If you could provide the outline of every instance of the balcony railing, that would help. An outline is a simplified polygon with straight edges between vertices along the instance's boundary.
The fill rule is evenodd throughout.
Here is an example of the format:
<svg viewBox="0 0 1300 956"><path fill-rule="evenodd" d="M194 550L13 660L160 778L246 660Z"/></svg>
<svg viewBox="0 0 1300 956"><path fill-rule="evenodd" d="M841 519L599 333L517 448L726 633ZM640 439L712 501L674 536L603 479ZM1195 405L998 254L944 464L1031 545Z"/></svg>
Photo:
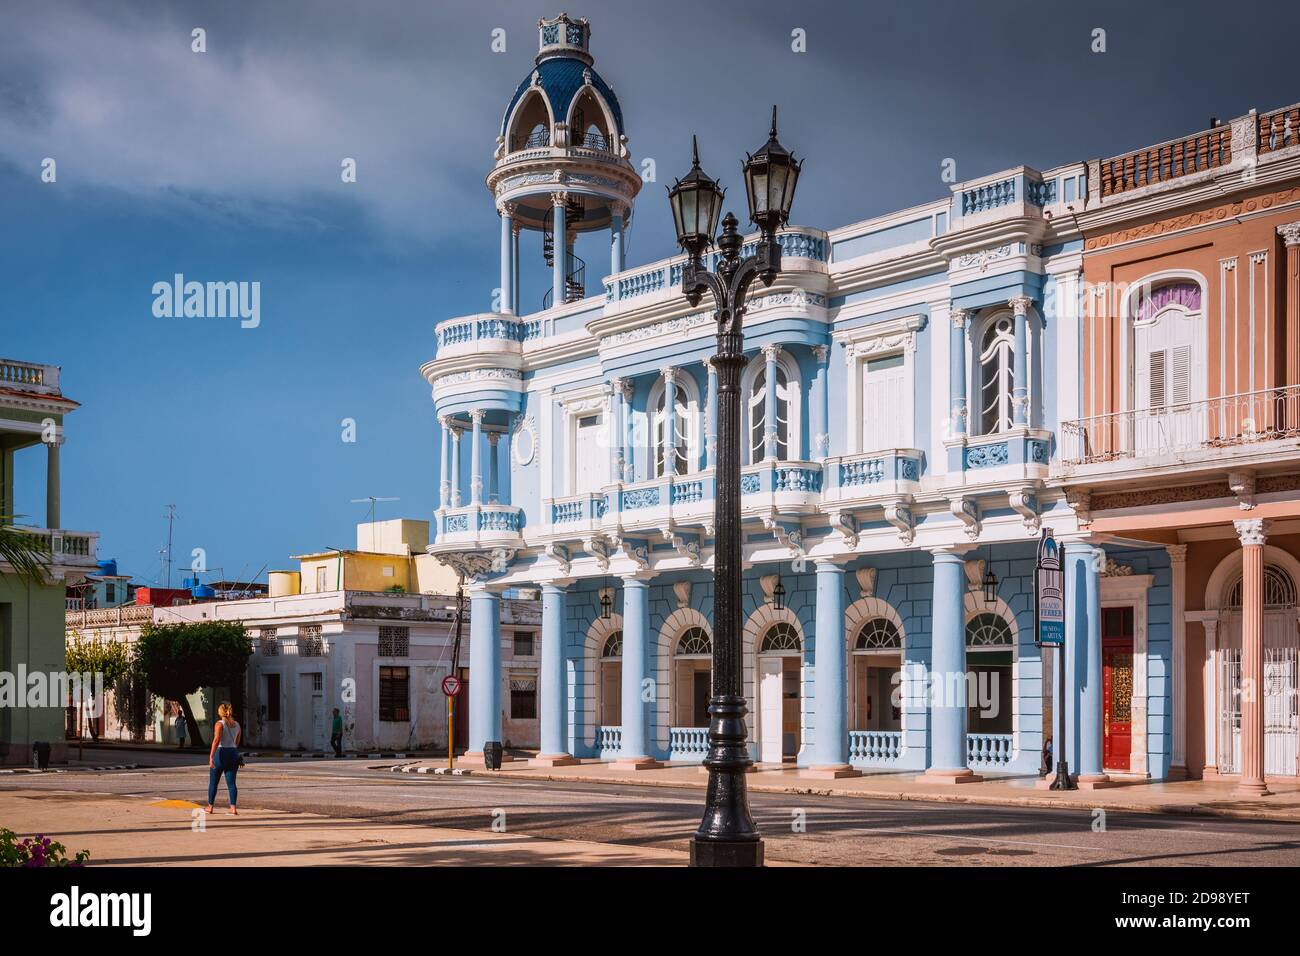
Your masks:
<svg viewBox="0 0 1300 956"><path fill-rule="evenodd" d="M851 763L868 766L889 766L897 763L902 756L903 746L903 734L899 731L849 731L849 758Z"/></svg>
<svg viewBox="0 0 1300 956"><path fill-rule="evenodd" d="M968 766L972 768L996 769L1010 765L1014 752L1014 736L1010 734L967 734L967 756Z"/></svg>
<svg viewBox="0 0 1300 956"><path fill-rule="evenodd" d="M65 616L65 626L70 628L110 627L138 625L152 622L154 609L152 605L129 605L117 607L68 612Z"/></svg>
<svg viewBox="0 0 1300 956"><path fill-rule="evenodd" d="M1230 165L1232 161L1232 127L1227 123L1210 130L1101 161L1100 165L1101 193L1103 198L1196 173Z"/></svg>
<svg viewBox="0 0 1300 956"><path fill-rule="evenodd" d="M1127 459L1155 458L1171 454L1207 452L1276 440L1300 438L1300 385L1292 385L1194 402L1108 414L1061 423L1062 464L1081 465Z"/></svg>
<svg viewBox="0 0 1300 956"><path fill-rule="evenodd" d="M538 337L541 332L539 320L519 320L507 315L486 314L449 320L436 326L435 335L439 349L481 341L508 342L526 342Z"/></svg>
<svg viewBox="0 0 1300 956"><path fill-rule="evenodd" d="M98 534L94 533L23 527L17 527L12 530L38 538L40 546L52 563L62 565L87 566L94 565L96 557Z"/></svg>
<svg viewBox="0 0 1300 956"><path fill-rule="evenodd" d="M0 359L0 387L7 387L46 394L58 394L60 389L60 376L58 367L38 364L16 360Z"/></svg>
<svg viewBox="0 0 1300 956"><path fill-rule="evenodd" d="M611 759L618 756L621 750L621 726L602 726L597 728L596 737L596 748L599 755L602 759Z"/></svg>
<svg viewBox="0 0 1300 956"><path fill-rule="evenodd" d="M708 727L672 727L669 731L669 748L671 760L701 760L708 754Z"/></svg>
<svg viewBox="0 0 1300 956"><path fill-rule="evenodd" d="M1300 106L1292 106L1258 117L1258 129L1257 150L1260 155L1300 144Z"/></svg>

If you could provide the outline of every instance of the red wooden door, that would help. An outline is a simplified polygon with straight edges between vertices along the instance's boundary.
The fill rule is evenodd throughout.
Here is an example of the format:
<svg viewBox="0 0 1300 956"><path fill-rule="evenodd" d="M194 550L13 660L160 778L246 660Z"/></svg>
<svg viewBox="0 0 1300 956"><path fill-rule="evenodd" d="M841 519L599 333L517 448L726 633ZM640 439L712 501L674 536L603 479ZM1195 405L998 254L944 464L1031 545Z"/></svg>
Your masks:
<svg viewBox="0 0 1300 956"><path fill-rule="evenodd" d="M1133 693L1133 609L1129 607L1103 609L1103 769L1127 771L1130 767L1132 736L1131 706Z"/></svg>

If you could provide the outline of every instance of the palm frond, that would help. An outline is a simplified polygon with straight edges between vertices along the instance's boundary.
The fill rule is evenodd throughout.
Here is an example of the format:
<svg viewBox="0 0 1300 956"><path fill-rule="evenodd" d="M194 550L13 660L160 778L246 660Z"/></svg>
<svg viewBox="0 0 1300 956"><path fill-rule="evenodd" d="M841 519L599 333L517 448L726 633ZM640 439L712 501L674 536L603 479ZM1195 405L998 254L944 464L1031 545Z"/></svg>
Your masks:
<svg viewBox="0 0 1300 956"><path fill-rule="evenodd" d="M10 525L13 516L0 515L0 562L8 563L18 577L24 580L37 583L45 583L45 568L52 556L46 541L41 537Z"/></svg>

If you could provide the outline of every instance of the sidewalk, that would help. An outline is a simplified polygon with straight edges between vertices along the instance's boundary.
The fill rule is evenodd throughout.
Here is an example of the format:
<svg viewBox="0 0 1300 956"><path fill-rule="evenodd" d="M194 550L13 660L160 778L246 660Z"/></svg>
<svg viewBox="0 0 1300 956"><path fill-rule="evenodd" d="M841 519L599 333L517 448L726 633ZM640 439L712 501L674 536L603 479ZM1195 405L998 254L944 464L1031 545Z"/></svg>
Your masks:
<svg viewBox="0 0 1300 956"><path fill-rule="evenodd" d="M867 772L863 776L830 780L804 780L794 768L763 765L747 776L748 789L757 792L856 797L887 800L909 800L999 806L1089 810L1096 808L1126 812L1186 814L1300 823L1300 782L1269 783L1275 794L1261 798L1243 798L1233 793L1234 783L1196 780L1168 782L1124 781L1121 786L1089 791L1054 792L1036 788L1039 779L1019 777L986 778L983 782L957 785L932 782L919 773ZM609 764L587 759L570 767L530 768L525 760L506 762L500 771L485 771L481 765L457 759L457 769L466 768L474 775L503 779L523 779L704 789L709 778L698 765L670 765L659 769L630 772L614 770ZM443 761L422 760L383 768L394 771L427 774L447 764Z"/></svg>
<svg viewBox="0 0 1300 956"><path fill-rule="evenodd" d="M211 815L193 816L199 805L180 800L36 790L0 790L0 823L22 836L45 835L66 845L70 856L83 849L91 851L90 865L141 866L281 866L285 865L496 866L685 866L688 855L675 851L581 841L540 839L517 834L413 825L398 825L291 812L249 809L231 817L223 804ZM201 820L204 830L192 828Z"/></svg>

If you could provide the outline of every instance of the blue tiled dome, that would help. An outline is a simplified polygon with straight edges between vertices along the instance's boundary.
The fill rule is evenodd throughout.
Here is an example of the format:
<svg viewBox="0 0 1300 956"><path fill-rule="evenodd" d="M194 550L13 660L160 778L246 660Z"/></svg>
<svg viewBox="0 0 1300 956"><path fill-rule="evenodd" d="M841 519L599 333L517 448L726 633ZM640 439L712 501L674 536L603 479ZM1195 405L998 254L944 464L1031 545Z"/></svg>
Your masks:
<svg viewBox="0 0 1300 956"><path fill-rule="evenodd" d="M613 115L616 127L613 132L615 140L624 132L621 108L611 88L586 62L575 57L560 56L543 59L535 68L540 75L540 85L550 104L554 116L560 119L567 116L570 105L584 85L584 71L591 69L591 83L608 105ZM516 90L504 113L501 125L501 135L506 135L506 125L515 106L533 84L533 75L531 71Z"/></svg>

